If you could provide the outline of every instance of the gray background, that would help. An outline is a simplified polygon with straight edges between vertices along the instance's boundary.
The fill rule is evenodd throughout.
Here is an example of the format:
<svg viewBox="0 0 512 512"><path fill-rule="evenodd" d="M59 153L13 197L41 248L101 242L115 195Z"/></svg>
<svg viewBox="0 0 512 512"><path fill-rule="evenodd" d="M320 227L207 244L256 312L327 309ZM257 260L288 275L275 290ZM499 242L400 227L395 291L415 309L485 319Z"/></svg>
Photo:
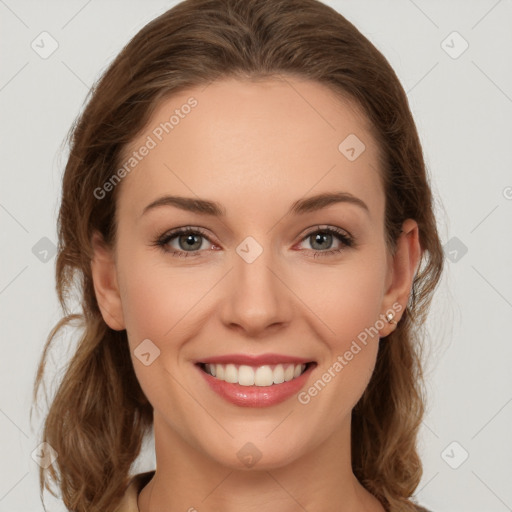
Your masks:
<svg viewBox="0 0 512 512"><path fill-rule="evenodd" d="M512 442L511 437L512 395L510 322L512 318L512 244L510 240L512 213L512 1L503 0L457 1L423 0L326 1L356 25L387 56L407 92L423 144L437 202L439 226L447 260L446 271L429 319L428 410L421 432L421 449L425 472L416 492L419 502L437 512L497 512L512 510ZM54 288L54 249L61 177L68 150L61 145L91 86L126 42L146 23L176 3L161 1L28 1L0 0L0 35L2 54L0 72L1 160L0 217L2 240L0 275L0 301L2 356L0 360L0 512L40 511L37 466L31 455L38 445L42 414L29 421L33 378L45 338L60 316ZM52 355L47 381L52 382L74 347L61 343ZM153 469L154 459L149 443L137 465L138 472ZM49 493L44 494L49 511L65 510ZM39 53L51 49L52 39L59 43L56 51L45 59ZM39 36L44 30L52 36Z"/></svg>

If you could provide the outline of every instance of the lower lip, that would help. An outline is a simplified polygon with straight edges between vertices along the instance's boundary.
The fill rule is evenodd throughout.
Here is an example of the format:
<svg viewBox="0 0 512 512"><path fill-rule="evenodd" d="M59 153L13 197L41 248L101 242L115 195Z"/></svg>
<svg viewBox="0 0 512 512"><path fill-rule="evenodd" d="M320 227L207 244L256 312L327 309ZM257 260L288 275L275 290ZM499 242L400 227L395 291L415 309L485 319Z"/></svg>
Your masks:
<svg viewBox="0 0 512 512"><path fill-rule="evenodd" d="M269 386L243 386L237 383L230 383L216 378L207 373L197 366L197 368L212 390L229 402L235 405L243 407L268 407L282 402L299 392L306 382L315 365L312 364L298 377L286 382Z"/></svg>

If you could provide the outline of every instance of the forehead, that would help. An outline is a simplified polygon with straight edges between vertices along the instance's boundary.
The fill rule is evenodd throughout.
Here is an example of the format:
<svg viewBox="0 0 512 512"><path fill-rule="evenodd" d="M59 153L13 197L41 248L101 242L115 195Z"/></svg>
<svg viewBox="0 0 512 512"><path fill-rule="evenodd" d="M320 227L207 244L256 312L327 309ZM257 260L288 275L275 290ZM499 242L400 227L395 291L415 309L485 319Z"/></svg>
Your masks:
<svg viewBox="0 0 512 512"><path fill-rule="evenodd" d="M289 78L248 81L226 79L182 91L167 98L160 103L142 133L124 149L123 164L136 157L135 164L122 180L118 206L134 216L159 195L170 194L213 199L226 205L227 214L253 213L261 209L264 202L273 198L284 203L283 208L298 198L320 192L341 190L354 194L370 204L371 214L377 218L382 214L384 200L378 168L378 148L370 132L369 122L353 102L343 99L321 83Z"/></svg>

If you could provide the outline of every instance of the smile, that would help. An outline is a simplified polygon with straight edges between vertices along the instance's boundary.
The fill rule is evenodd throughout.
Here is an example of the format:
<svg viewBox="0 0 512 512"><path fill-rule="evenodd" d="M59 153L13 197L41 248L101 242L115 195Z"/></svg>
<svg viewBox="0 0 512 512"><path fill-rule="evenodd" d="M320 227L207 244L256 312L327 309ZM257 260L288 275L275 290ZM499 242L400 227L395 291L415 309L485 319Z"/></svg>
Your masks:
<svg viewBox="0 0 512 512"><path fill-rule="evenodd" d="M200 366L203 371L215 378L222 381L243 386L260 386L258 387L277 385L291 381L301 376L306 370L311 363L303 364L281 364L256 366L244 365L239 365L230 363L226 364L209 364L201 363Z"/></svg>
<svg viewBox="0 0 512 512"><path fill-rule="evenodd" d="M308 358L272 353L261 354L233 353L206 357L196 360L194 365L209 389L222 399L239 407L267 407L276 405L289 399L300 391L307 383L313 370L317 366L316 362Z"/></svg>

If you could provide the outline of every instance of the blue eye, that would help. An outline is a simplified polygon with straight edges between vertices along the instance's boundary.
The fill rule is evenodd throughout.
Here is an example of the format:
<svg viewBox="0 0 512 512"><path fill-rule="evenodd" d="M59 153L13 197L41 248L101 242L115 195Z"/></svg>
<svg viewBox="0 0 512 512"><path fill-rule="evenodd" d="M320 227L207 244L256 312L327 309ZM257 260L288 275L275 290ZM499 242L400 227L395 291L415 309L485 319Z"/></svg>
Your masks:
<svg viewBox="0 0 512 512"><path fill-rule="evenodd" d="M317 226L316 230L311 232L304 237L302 241L311 240L311 244L319 245L326 244L330 246L324 248L328 250L320 250L313 247L312 251L315 251L314 257L333 255L339 253L347 248L353 247L354 243L352 238L345 232L337 228ZM334 238L337 239L343 247L335 249L330 249Z"/></svg>

